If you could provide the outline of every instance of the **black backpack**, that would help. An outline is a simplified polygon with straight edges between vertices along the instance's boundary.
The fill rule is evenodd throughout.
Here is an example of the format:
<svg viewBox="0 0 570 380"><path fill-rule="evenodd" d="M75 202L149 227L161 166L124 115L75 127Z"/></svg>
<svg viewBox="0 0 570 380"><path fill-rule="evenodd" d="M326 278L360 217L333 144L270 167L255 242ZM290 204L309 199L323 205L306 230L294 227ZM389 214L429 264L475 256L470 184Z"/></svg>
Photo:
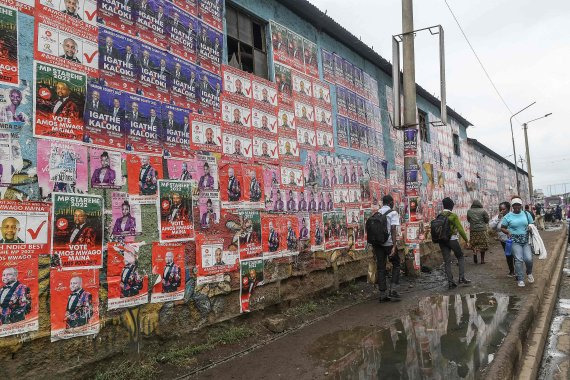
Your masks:
<svg viewBox="0 0 570 380"><path fill-rule="evenodd" d="M451 238L451 229L448 216L440 213L435 219L431 221L431 234L432 242L437 243L444 243L448 242Z"/></svg>
<svg viewBox="0 0 570 380"><path fill-rule="evenodd" d="M367 242L373 246L377 246L386 243L390 235L389 224L387 216L393 210L391 209L382 214L378 212L374 213L366 222Z"/></svg>

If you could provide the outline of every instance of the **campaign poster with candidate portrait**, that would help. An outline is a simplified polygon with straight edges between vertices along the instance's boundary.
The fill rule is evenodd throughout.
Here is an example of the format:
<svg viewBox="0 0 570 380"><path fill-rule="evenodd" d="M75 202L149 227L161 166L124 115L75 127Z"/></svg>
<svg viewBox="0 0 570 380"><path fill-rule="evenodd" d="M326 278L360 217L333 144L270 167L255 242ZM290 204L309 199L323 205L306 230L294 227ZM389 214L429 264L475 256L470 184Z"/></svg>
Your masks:
<svg viewBox="0 0 570 380"><path fill-rule="evenodd" d="M354 150L358 150L360 149L360 145L359 132L360 126L357 121L349 119L348 122L348 127L349 134L348 138L350 143L350 148Z"/></svg>
<svg viewBox="0 0 570 380"><path fill-rule="evenodd" d="M158 184L158 180L163 178L163 174L162 157L158 156L154 156L127 154L127 177L128 191L131 201L143 204L155 204L157 198Z"/></svg>
<svg viewBox="0 0 570 380"><path fill-rule="evenodd" d="M53 220L52 235L52 266L66 270L96 268L100 268L102 264L103 238L103 216L104 212L103 201L101 196L58 193L52 193L52 216Z"/></svg>
<svg viewBox="0 0 570 380"><path fill-rule="evenodd" d="M310 220L310 214L307 212L300 212L297 214L298 222L298 229L299 251L302 252L307 251L310 247L310 240L311 234L310 227L311 229Z"/></svg>
<svg viewBox="0 0 570 380"><path fill-rule="evenodd" d="M317 103L315 103L323 108L331 109L330 87L327 83L313 78L312 82L312 86L313 96Z"/></svg>
<svg viewBox="0 0 570 380"><path fill-rule="evenodd" d="M99 47L99 74L105 85L113 88L135 93L138 87L139 65L138 59L140 46L140 42L134 38L101 26L99 29L98 39Z"/></svg>
<svg viewBox="0 0 570 380"><path fill-rule="evenodd" d="M136 5L134 0L125 0L121 1L113 0L97 0L97 21L99 25L103 25L110 28L132 36L136 36L134 8Z"/></svg>
<svg viewBox="0 0 570 380"><path fill-rule="evenodd" d="M315 252L316 251L320 251L324 250L324 229L323 218L322 214L310 214L310 243L311 251Z"/></svg>
<svg viewBox="0 0 570 380"><path fill-rule="evenodd" d="M284 246L283 256L288 256L295 255L299 253L299 220L297 215L286 215L282 216L282 220L280 226L281 235Z"/></svg>
<svg viewBox="0 0 570 380"><path fill-rule="evenodd" d="M222 152L222 133L219 119L196 114L192 114L191 123L191 148L194 150L214 152L218 153Z"/></svg>
<svg viewBox="0 0 570 380"><path fill-rule="evenodd" d="M85 103L86 83L86 74L76 72L34 61L35 86L34 97L34 136L60 138L70 140L81 140L83 133L83 112Z"/></svg>
<svg viewBox="0 0 570 380"><path fill-rule="evenodd" d="M224 160L219 163L219 167L220 198L221 199L223 208L239 208L246 197L246 190L244 187L244 183L242 171L242 166L240 163Z"/></svg>
<svg viewBox="0 0 570 380"><path fill-rule="evenodd" d="M0 7L0 45L2 54L0 54L0 82L8 84L18 85L19 81L18 48L18 17L16 9L2 5Z"/></svg>
<svg viewBox="0 0 570 380"><path fill-rule="evenodd" d="M166 160L166 167L167 173L163 174L166 179L188 181L195 180L198 178L197 173L197 165L199 165L195 158L191 158L183 160L181 159L173 159L171 158Z"/></svg>
<svg viewBox="0 0 570 380"><path fill-rule="evenodd" d="M299 126L310 127L314 127L315 115L313 105L308 102L297 100L296 99L294 103L295 113L295 117L296 125Z"/></svg>
<svg viewBox="0 0 570 380"><path fill-rule="evenodd" d="M292 71L292 88L294 97L300 98L306 101L310 102L310 98L313 96L312 89L312 85L310 77L307 76L296 71Z"/></svg>
<svg viewBox="0 0 570 380"><path fill-rule="evenodd" d="M202 76L200 67L188 62L183 59L176 56L171 56L173 64L173 69L171 77L171 91L170 95L172 103L180 107L196 110L200 104L199 85L199 81Z"/></svg>
<svg viewBox="0 0 570 380"><path fill-rule="evenodd" d="M62 141L47 140L39 139L37 143L38 152L37 156L38 164L38 180L40 191L41 199L45 201L50 201L52 192L78 193L77 194L87 193L88 189L88 180L87 147Z"/></svg>
<svg viewBox="0 0 570 380"><path fill-rule="evenodd" d="M186 60L194 62L196 61L197 38L197 29L199 20L184 10L172 4L167 3L168 5L168 22L166 28L166 37L169 50L173 53Z"/></svg>
<svg viewBox="0 0 570 380"><path fill-rule="evenodd" d="M332 115L332 110L317 105L314 106L315 120L315 124L318 128L330 131L332 132L333 128Z"/></svg>
<svg viewBox="0 0 570 380"><path fill-rule="evenodd" d="M164 157L170 157L187 158L191 156L190 143L190 115L187 109L182 108L168 104L162 104L162 114L163 118L162 123L162 132L161 137Z"/></svg>
<svg viewBox="0 0 570 380"><path fill-rule="evenodd" d="M47 254L49 250L50 239L49 231L51 227L50 218L50 205L46 203L34 202L22 202L7 200L0 200L0 251L7 254L14 255L31 255L36 256L40 254Z"/></svg>
<svg viewBox="0 0 570 380"><path fill-rule="evenodd" d="M279 190L281 181L280 176L281 176L280 167L276 165L263 165L263 179L265 198L265 207L266 211L284 211L284 206L283 199L280 199L281 202L277 202L277 191Z"/></svg>
<svg viewBox="0 0 570 380"><path fill-rule="evenodd" d="M196 169L196 179L197 187L199 191L204 191L219 190L219 181L218 166L216 157L212 155L198 154L194 160Z"/></svg>
<svg viewBox="0 0 570 380"><path fill-rule="evenodd" d="M112 310L140 305L148 303L148 276L145 270L139 266L139 254L140 244L136 243L131 243L109 242L107 248L107 310Z"/></svg>
<svg viewBox="0 0 570 380"><path fill-rule="evenodd" d="M252 93L254 102L258 107L263 108L266 106L270 107L274 107L278 106L278 97L277 84L275 83L256 76L252 76Z"/></svg>
<svg viewBox="0 0 570 380"><path fill-rule="evenodd" d="M204 114L212 116L219 117L221 100L221 92L222 81L221 77L206 70L201 70L199 80L198 90L200 101L200 108Z"/></svg>
<svg viewBox="0 0 570 380"><path fill-rule="evenodd" d="M356 95L356 109L357 119L360 123L365 124L366 122L366 112L365 99L359 95Z"/></svg>
<svg viewBox="0 0 570 380"><path fill-rule="evenodd" d="M199 16L206 24L210 25L219 30L223 29L222 19L223 17L223 0L198 0L198 10Z"/></svg>
<svg viewBox="0 0 570 380"><path fill-rule="evenodd" d="M111 196L111 206L112 218L110 234L115 237L134 236L142 234L142 221L141 204L132 201L127 193L114 191Z"/></svg>
<svg viewBox="0 0 570 380"><path fill-rule="evenodd" d="M205 190L199 192L198 199L198 208L199 214L195 215L195 222L195 226L199 226L200 231L206 231L212 229L215 225L219 224L220 218L221 207L219 191L215 190ZM199 217L199 221L196 220Z"/></svg>
<svg viewBox="0 0 570 380"><path fill-rule="evenodd" d="M124 184L125 179L123 175L122 163L125 156L122 152L96 148L89 148L89 165L90 169L89 173L90 183L90 187L95 188L120 189Z"/></svg>
<svg viewBox="0 0 570 380"><path fill-rule="evenodd" d="M255 133L268 135L267 134L273 135L277 134L278 130L278 111L276 107L271 108L269 107L257 108L257 104L256 102L251 110L252 122L253 129Z"/></svg>
<svg viewBox="0 0 570 380"><path fill-rule="evenodd" d="M300 161L300 149L298 143L297 138L283 136L279 136L278 140L279 152L279 157L284 160L293 161Z"/></svg>
<svg viewBox="0 0 570 380"><path fill-rule="evenodd" d="M262 242L263 258L272 257L282 257L284 252L286 251L286 236L283 236L282 225L285 224L284 215L265 214L261 214Z"/></svg>
<svg viewBox="0 0 570 380"><path fill-rule="evenodd" d="M158 199L157 201L159 233L160 242L164 242L185 241L194 239L193 211L192 196L192 183L187 181L167 180L158 180Z"/></svg>
<svg viewBox="0 0 570 380"><path fill-rule="evenodd" d="M276 138L272 138L253 135L253 159L260 162L271 163L277 164L279 160L278 149L278 143Z"/></svg>
<svg viewBox="0 0 570 380"><path fill-rule="evenodd" d="M246 100L247 101L252 98L252 82L250 76L250 74L228 65L222 65L222 74L224 95L228 97L228 99L234 99L238 101Z"/></svg>
<svg viewBox="0 0 570 380"><path fill-rule="evenodd" d="M304 61L305 73L310 76L314 78L319 78L318 62L318 58L317 54L318 50L317 45L313 42L303 38L303 47Z"/></svg>
<svg viewBox="0 0 570 380"><path fill-rule="evenodd" d="M354 66L353 73L353 75L354 89L357 94L364 97L363 70L356 66Z"/></svg>
<svg viewBox="0 0 570 380"><path fill-rule="evenodd" d="M154 283L151 295L151 303L167 302L180 300L184 297L185 281L185 268L184 245L171 243L167 244L162 244L154 242L152 248L152 272L157 278Z"/></svg>
<svg viewBox="0 0 570 380"><path fill-rule="evenodd" d="M173 3L180 8L184 10L190 14L194 16L198 16L198 6L197 4L198 0L174 0Z"/></svg>
<svg viewBox="0 0 570 380"><path fill-rule="evenodd" d="M51 12L47 13L39 12L35 17L35 34L36 38L35 43L34 56L36 60L55 65L72 70L84 72L92 77L99 77L98 60L98 45L96 29L90 28L79 28L75 25L65 23L66 16L60 12L55 13Z"/></svg>
<svg viewBox="0 0 570 380"><path fill-rule="evenodd" d="M335 211L325 212L322 215L323 219L324 237L324 250L330 250L339 247L340 239L340 225L339 220Z"/></svg>
<svg viewBox="0 0 570 380"><path fill-rule="evenodd" d="M201 21L198 25L198 37L197 52L199 64L207 70L217 75L220 75L221 58L223 49L223 33L215 28Z"/></svg>
<svg viewBox="0 0 570 380"><path fill-rule="evenodd" d="M316 130L313 128L307 128L299 126L297 128L297 141L300 147L304 149L315 149L317 146L317 139Z"/></svg>
<svg viewBox="0 0 570 380"><path fill-rule="evenodd" d="M5 245L0 254L0 298L1 302L0 327L0 337L26 333L32 331L37 331L39 327L38 317L39 313L38 256L33 250L29 252L17 249L18 250L6 249Z"/></svg>
<svg viewBox="0 0 570 380"><path fill-rule="evenodd" d="M354 65L348 60L343 58L342 61L343 70L344 76L344 83L345 87L349 89L351 92L354 91Z"/></svg>
<svg viewBox="0 0 570 380"><path fill-rule="evenodd" d="M326 151L333 152L334 150L334 140L333 133L321 129L317 129L316 132L317 145L321 151ZM338 134L338 135L340 139L340 134ZM340 147L340 142L339 145Z"/></svg>
<svg viewBox="0 0 570 380"><path fill-rule="evenodd" d="M261 238L262 238L261 215L260 211L248 209L249 210L238 210L237 213L239 216L239 231L237 232L239 241L240 258L243 259L260 256L262 253L262 243Z"/></svg>
<svg viewBox="0 0 570 380"><path fill-rule="evenodd" d="M292 104L292 77L291 69L288 67L280 64L274 63L274 79L277 85L277 89L279 94L279 103Z"/></svg>
<svg viewBox="0 0 570 380"><path fill-rule="evenodd" d="M88 28L95 32L97 24L97 4L96 0L77 0L73 1L57 0L36 0L36 12L40 11L49 14L53 17L60 13L66 16L66 23L82 28Z"/></svg>
<svg viewBox="0 0 570 380"><path fill-rule="evenodd" d="M365 249L367 243L365 233L365 210L360 210L358 223L354 225L351 232L353 248L356 250L360 250ZM350 236L349 238L349 245L350 243Z"/></svg>
<svg viewBox="0 0 570 380"><path fill-rule="evenodd" d="M77 337L97 334L100 328L99 301L99 269L75 269L67 271L50 270L50 308L51 342Z"/></svg>
<svg viewBox="0 0 570 380"><path fill-rule="evenodd" d="M271 37L273 48L273 58L275 62L287 63L288 55L288 29L272 20L270 21L271 33Z"/></svg>
<svg viewBox="0 0 570 380"><path fill-rule="evenodd" d="M123 121L126 135L126 150L145 153L158 154L163 154L163 149L159 136L161 135L162 127L162 112L161 103L155 100L131 94L125 94L124 98L126 106L125 116Z"/></svg>
<svg viewBox="0 0 570 380"><path fill-rule="evenodd" d="M41 195L39 189L37 170L37 152L35 140L31 138L31 130L27 129L23 130L15 125L14 127L4 125L5 130L0 130L0 195L2 199L23 200L39 200Z"/></svg>
<svg viewBox="0 0 570 380"><path fill-rule="evenodd" d="M242 100L231 99L224 96L222 99L222 121L226 127L237 127L241 131L250 132L252 117L250 103L246 99Z"/></svg>
<svg viewBox="0 0 570 380"><path fill-rule="evenodd" d="M357 226L359 222L360 212L360 208L356 207L347 207L345 210L346 214L346 218L347 224L349 227L353 227Z"/></svg>
<svg viewBox="0 0 570 380"><path fill-rule="evenodd" d="M303 42L303 38L301 36L290 30L288 30L288 47L287 54L288 52L287 63L288 65L298 71L304 72Z"/></svg>
<svg viewBox="0 0 570 380"><path fill-rule="evenodd" d="M330 52L324 49L321 49L321 54L323 70L323 77L325 81L332 83L336 82L335 78L334 65L333 53Z"/></svg>
<svg viewBox="0 0 570 380"><path fill-rule="evenodd" d="M228 231L224 224L230 221L223 217L217 229L225 232L218 234L212 234L210 230L206 233L202 232L197 232L195 241L196 249L196 261L199 276L211 275L234 271L238 269L239 261L239 252L237 242L233 244L233 234ZM234 224L239 219L235 219Z"/></svg>
<svg viewBox="0 0 570 380"><path fill-rule="evenodd" d="M226 158L244 162L247 162L251 160L253 155L253 146L251 135L247 131L239 130L239 128L233 127L225 127L222 135L223 143L222 150Z"/></svg>
<svg viewBox="0 0 570 380"><path fill-rule="evenodd" d="M136 31L136 35L142 40L155 46L161 49L165 49L167 45L165 34L167 23L167 11L166 7L171 4L158 0L142 0L136 3L134 10L134 15Z"/></svg>
<svg viewBox="0 0 570 380"><path fill-rule="evenodd" d="M264 260L255 258L254 259L240 260L240 313L250 312L253 305L253 301L252 296L256 287L263 285L264 281L263 271L264 269Z"/></svg>
<svg viewBox="0 0 570 380"><path fill-rule="evenodd" d="M303 188L304 184L304 178L303 167L300 165L290 164L280 165L281 175L281 187L286 189L299 190Z"/></svg>
<svg viewBox="0 0 570 380"><path fill-rule="evenodd" d="M137 93L161 102L170 102L170 95L169 91L171 82L171 72L175 65L172 55L160 49L145 43L141 43L139 48L138 63L140 68L138 81L139 85L139 89Z"/></svg>
<svg viewBox="0 0 570 380"><path fill-rule="evenodd" d="M245 194L244 199L244 207L256 209L262 209L264 206L264 191L263 168L260 164L242 164L242 178L243 176Z"/></svg>
<svg viewBox="0 0 570 380"><path fill-rule="evenodd" d="M87 83L87 96L84 114L84 131L82 141L90 144L115 148L124 149L125 145L124 116L125 118L125 99L122 92L114 89L91 82Z"/></svg>

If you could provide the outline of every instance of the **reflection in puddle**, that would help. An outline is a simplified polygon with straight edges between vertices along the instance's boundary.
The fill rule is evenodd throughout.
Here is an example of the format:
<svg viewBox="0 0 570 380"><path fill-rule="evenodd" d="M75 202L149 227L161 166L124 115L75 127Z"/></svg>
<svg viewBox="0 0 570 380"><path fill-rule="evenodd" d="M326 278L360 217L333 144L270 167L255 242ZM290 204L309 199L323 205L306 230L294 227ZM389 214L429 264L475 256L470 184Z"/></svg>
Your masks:
<svg viewBox="0 0 570 380"><path fill-rule="evenodd" d="M469 295L436 296L422 299L417 309L400 319L388 328L358 327L353 329L338 331L321 337L310 346L309 353L315 359L320 360L328 372L338 378L347 379L366 379L370 378L393 379L448 379L459 378L472 379L478 377L478 371L489 363L507 332L509 324L514 318L517 298L501 294L481 293Z"/></svg>

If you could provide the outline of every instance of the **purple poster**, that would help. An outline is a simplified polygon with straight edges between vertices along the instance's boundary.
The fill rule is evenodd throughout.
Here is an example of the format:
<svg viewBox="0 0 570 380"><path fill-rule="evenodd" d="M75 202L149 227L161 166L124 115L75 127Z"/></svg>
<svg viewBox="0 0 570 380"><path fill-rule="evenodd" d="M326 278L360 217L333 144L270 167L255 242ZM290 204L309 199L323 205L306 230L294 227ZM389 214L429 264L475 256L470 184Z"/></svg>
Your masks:
<svg viewBox="0 0 570 380"><path fill-rule="evenodd" d="M343 87L336 85L337 91L337 104L338 114L344 116L348 116L348 111L347 98L346 100L347 94L347 90Z"/></svg>
<svg viewBox="0 0 570 380"><path fill-rule="evenodd" d="M138 93L144 96L163 102L169 102L169 92L170 74L169 69L174 66L172 55L171 55L160 49L154 47L147 44L141 43L138 60L140 65L140 75L139 79L140 87Z"/></svg>
<svg viewBox="0 0 570 380"><path fill-rule="evenodd" d="M201 107L209 111L209 113L216 114L220 113L220 97L221 91L222 81L221 77L210 72L205 70L200 71L201 76L199 79L199 95Z"/></svg>
<svg viewBox="0 0 570 380"><path fill-rule="evenodd" d="M173 56L174 69L172 73L171 84L171 101L175 104L180 107L191 109L196 109L199 104L198 89L201 76L201 72L200 68L178 57Z"/></svg>
<svg viewBox="0 0 570 380"><path fill-rule="evenodd" d="M125 136L122 123L124 115L124 101L122 92L108 87L104 87L93 83L88 83L87 88L87 98L85 106L84 119L84 129L83 142L96 145L112 147L122 149L125 147Z"/></svg>
<svg viewBox="0 0 570 380"><path fill-rule="evenodd" d="M210 25L219 30L223 29L222 19L223 5L223 0L199 0L199 15L202 20L206 23Z"/></svg>
<svg viewBox="0 0 570 380"><path fill-rule="evenodd" d="M166 30L166 34L169 50L173 53L187 60L194 62L196 58L197 27L199 21L188 13L172 4L169 4L169 22Z"/></svg>
<svg viewBox="0 0 570 380"><path fill-rule="evenodd" d="M197 54L198 52L198 60L201 66L214 73L220 75L221 55L222 55L223 33L216 29L202 22L199 25L199 32Z"/></svg>
<svg viewBox="0 0 570 380"><path fill-rule="evenodd" d="M160 103L154 100L131 94L125 94L126 106L127 111L124 119L126 135L126 149L130 151L159 154L162 154L162 149L159 138L161 131L161 107Z"/></svg>
<svg viewBox="0 0 570 380"><path fill-rule="evenodd" d="M356 150L360 149L360 137L359 139L360 132L360 128L359 123L353 120L349 120L349 134L350 148Z"/></svg>
<svg viewBox="0 0 570 380"><path fill-rule="evenodd" d="M171 5L161 0L141 0L136 4L135 13L136 33L139 38L158 47L163 49L166 48L165 29L166 29L167 19L165 4Z"/></svg>
<svg viewBox="0 0 570 380"><path fill-rule="evenodd" d="M138 83L138 68L137 59L139 52L140 42L132 38L103 27L99 27L99 64L100 76L106 86L134 93L137 91Z"/></svg>
<svg viewBox="0 0 570 380"><path fill-rule="evenodd" d="M100 25L104 25L109 28L126 33L133 36L135 35L134 20L134 10L135 0L125 0L121 1L111 0L97 0L97 21Z"/></svg>
<svg viewBox="0 0 570 380"><path fill-rule="evenodd" d="M335 82L339 84L343 84L344 82L343 58L337 54L333 53L334 72L335 78Z"/></svg>
<svg viewBox="0 0 570 380"><path fill-rule="evenodd" d="M190 157L190 129L189 114L188 110L168 104L163 104L162 109L163 121L161 138L162 136L163 153L164 157L176 157L185 158Z"/></svg>
<svg viewBox="0 0 570 380"><path fill-rule="evenodd" d="M337 119L337 137L338 141L337 142L340 147L348 148L348 142L348 119L342 116L338 116Z"/></svg>
<svg viewBox="0 0 570 380"><path fill-rule="evenodd" d="M324 78L326 81L334 83L335 82L334 71L334 65L333 54L330 52L326 50L322 49L322 58L323 72Z"/></svg>

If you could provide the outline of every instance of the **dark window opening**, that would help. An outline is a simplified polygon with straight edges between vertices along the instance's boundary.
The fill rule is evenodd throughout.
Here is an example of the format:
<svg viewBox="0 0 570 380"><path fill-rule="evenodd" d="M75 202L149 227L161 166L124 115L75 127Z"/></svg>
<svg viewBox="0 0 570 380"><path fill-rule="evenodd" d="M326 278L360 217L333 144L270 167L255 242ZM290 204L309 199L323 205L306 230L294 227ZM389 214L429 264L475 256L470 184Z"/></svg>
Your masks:
<svg viewBox="0 0 570 380"><path fill-rule="evenodd" d="M453 134L453 147L455 155L460 156L460 145L459 138L458 134Z"/></svg>
<svg viewBox="0 0 570 380"><path fill-rule="evenodd" d="M234 7L226 4L227 55L228 64L239 69L267 79L268 78L266 40L266 24Z"/></svg>
<svg viewBox="0 0 570 380"><path fill-rule="evenodd" d="M425 142L430 143L429 129L427 121L427 113L419 109L418 110L418 120L420 136L421 141Z"/></svg>

